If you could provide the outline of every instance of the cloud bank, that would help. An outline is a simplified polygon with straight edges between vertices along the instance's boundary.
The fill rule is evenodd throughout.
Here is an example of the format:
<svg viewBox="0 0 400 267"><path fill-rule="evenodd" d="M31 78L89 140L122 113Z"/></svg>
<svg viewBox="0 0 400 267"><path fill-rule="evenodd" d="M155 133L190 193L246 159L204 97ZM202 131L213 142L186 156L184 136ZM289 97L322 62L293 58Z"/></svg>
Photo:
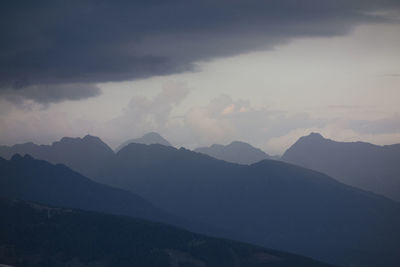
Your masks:
<svg viewBox="0 0 400 267"><path fill-rule="evenodd" d="M319 36L332 36L346 33L355 25L375 21L389 21L390 17L382 17L383 11L397 9L400 5L398 0L308 0L302 1L288 0L270 1L248 0L206 0L202 1L186 0L106 1L82 0L84 1L2 1L0 11L0 28L2 39L0 46L0 90L5 91L15 90L19 96L41 103L85 98L95 96L99 93L92 84L113 81L122 81L196 70L195 62L261 49L269 48L296 37Z"/></svg>

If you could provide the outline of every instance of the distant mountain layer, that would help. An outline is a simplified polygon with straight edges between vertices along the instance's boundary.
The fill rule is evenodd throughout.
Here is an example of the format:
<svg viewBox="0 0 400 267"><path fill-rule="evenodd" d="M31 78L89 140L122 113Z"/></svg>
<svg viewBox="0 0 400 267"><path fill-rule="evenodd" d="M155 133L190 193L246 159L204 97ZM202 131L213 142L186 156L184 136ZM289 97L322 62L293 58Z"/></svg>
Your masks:
<svg viewBox="0 0 400 267"><path fill-rule="evenodd" d="M400 144L380 146L362 142L338 142L323 138L320 134L315 133L302 137L284 153L281 160L325 173L335 178L344 183L351 185L370 191L382 194L395 200L400 201Z"/></svg>
<svg viewBox="0 0 400 267"><path fill-rule="evenodd" d="M65 137L51 145L37 145L32 143L18 144L10 147L6 146L0 146L0 157L7 159L9 159L16 153L23 155L28 154L37 159L42 159L54 164L61 163L88 177L92 177L95 176L99 166L114 156L113 150L98 137L88 135L83 138L75 138Z"/></svg>
<svg viewBox="0 0 400 267"><path fill-rule="evenodd" d="M223 145L215 144L209 147L201 147L194 150L196 152L206 154L217 159L223 160L229 162L241 164L250 164L258 162L265 159L273 159L267 154L259 149L254 147L247 143L235 141L225 146Z"/></svg>
<svg viewBox="0 0 400 267"><path fill-rule="evenodd" d="M0 263L16 266L106 266L114 267L123 266L165 266L178 267L191 266L195 267L212 266L239 266L248 267L255 266L326 266L328 265L300 256L266 249L238 242L212 238L185 231L162 224L128 218L81 211L50 207L11 200L0 199L0 212L2 216L0 223Z"/></svg>
<svg viewBox="0 0 400 267"><path fill-rule="evenodd" d="M146 134L140 138L132 139L126 141L119 146L116 150L116 153L124 147L131 143L136 143L149 145L154 144L160 144L166 146L172 146L169 142L160 135L159 134L154 132L151 132Z"/></svg>
<svg viewBox="0 0 400 267"><path fill-rule="evenodd" d="M5 160L0 158L0 197L16 198L59 207L74 208L120 215L125 215L153 220L172 222L171 217L142 198L134 193L97 183L71 170L63 165L53 165L45 161L40 160L36 160L27 155L23 157L17 154L13 156L11 160Z"/></svg>
<svg viewBox="0 0 400 267"><path fill-rule="evenodd" d="M321 173L282 162L266 160L252 165L239 165L215 159L192 151L157 145L130 144L117 153L115 157L104 166L96 179L101 182L130 190L137 193L163 209L177 215L225 230L229 234L213 233L217 235L305 255L335 264L369 266L400 266L400 256L398 250L400 243L400 208L399 204L380 196L345 185Z"/></svg>
<svg viewBox="0 0 400 267"><path fill-rule="evenodd" d="M114 151L98 137L87 135L82 138L77 138L65 137L51 145L37 145L33 143L18 144L11 146L0 146L0 158L9 159L15 154L19 154L23 155L27 154L37 159L45 160L55 164L61 163L67 166L89 178L96 177L99 167L114 157ZM129 140L120 146L121 148L130 143L159 144L171 146L169 142L156 133L148 133L141 138Z"/></svg>

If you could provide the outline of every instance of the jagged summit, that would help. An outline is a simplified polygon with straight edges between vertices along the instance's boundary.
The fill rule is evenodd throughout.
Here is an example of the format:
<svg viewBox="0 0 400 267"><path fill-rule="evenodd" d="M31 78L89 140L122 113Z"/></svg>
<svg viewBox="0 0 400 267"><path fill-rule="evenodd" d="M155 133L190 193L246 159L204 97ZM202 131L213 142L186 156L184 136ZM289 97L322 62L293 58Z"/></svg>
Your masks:
<svg viewBox="0 0 400 267"><path fill-rule="evenodd" d="M0 157L7 159L11 159L16 154L24 155L28 154L36 159L45 160L55 164L62 163L80 173L91 178L96 173L99 166L114 155L113 150L98 137L89 135L82 138L78 137L64 137L50 145L38 145L31 143L20 144L9 147L5 146L0 147Z"/></svg>
<svg viewBox="0 0 400 267"><path fill-rule="evenodd" d="M53 142L53 144L62 143L100 143L105 144L99 137L90 135L88 134L89 135L85 135L83 138L79 137L64 137L62 138L58 141Z"/></svg>

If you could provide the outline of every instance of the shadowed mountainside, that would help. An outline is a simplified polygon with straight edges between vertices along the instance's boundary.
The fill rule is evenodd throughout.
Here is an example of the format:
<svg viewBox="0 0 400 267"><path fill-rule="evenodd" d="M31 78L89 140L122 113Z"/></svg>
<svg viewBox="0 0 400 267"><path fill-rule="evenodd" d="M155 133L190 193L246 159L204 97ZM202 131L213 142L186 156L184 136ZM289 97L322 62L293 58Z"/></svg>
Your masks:
<svg viewBox="0 0 400 267"><path fill-rule="evenodd" d="M131 139L126 141L116 148L116 152L120 151L121 149L131 143L145 144L147 145L156 144L160 144L166 146L172 146L170 143L159 134L154 132L149 132L151 133L148 133L139 138Z"/></svg>
<svg viewBox="0 0 400 267"><path fill-rule="evenodd" d="M94 174L91 178L101 182L137 193L164 210L193 222L199 222L203 225L211 226L206 233L236 239L282 250L294 252L338 264L381 265L383 261L386 266L395 266L399 264L400 231L397 226L400 222L399 215L399 205L387 199L340 183L323 174L281 162L265 160L249 166L230 163L184 149L155 145L130 144L116 154L112 153L99 163L89 166ZM78 146L73 153L90 155L93 151L81 151ZM189 223L187 229L198 231L194 223Z"/></svg>
<svg viewBox="0 0 400 267"><path fill-rule="evenodd" d="M283 154L282 159L283 161L298 165L325 173L344 183L351 185L370 191L382 194L395 200L400 201L400 144L380 146L362 142L338 142L324 138L319 134L313 133L309 135L302 137Z"/></svg>
<svg viewBox="0 0 400 267"><path fill-rule="evenodd" d="M214 159L208 156L183 149L154 145L130 144L116 154L115 158L103 167L99 181L136 192L165 210L180 216L225 230L231 234L227 237L308 256L336 264L357 264L365 266L381 264L383 260L387 266L396 266L400 262L398 250L400 246L400 206L391 200L343 184L323 174L282 162L266 160L249 166L234 164Z"/></svg>
<svg viewBox="0 0 400 267"><path fill-rule="evenodd" d="M13 200L0 199L0 211L2 215L0 222L0 263L18 266L110 266L114 267L125 266L157 267L162 266L180 267L189 266L197 267L213 266L217 267L228 266L248 267L265 266L327 266L327 265L304 257L262 248L247 244L227 240L212 238L178 229L167 225L129 218L82 211L50 207Z"/></svg>
<svg viewBox="0 0 400 267"><path fill-rule="evenodd" d="M229 162L241 164L252 164L260 161L266 159L273 159L263 151L259 149L254 147L247 143L235 141L225 146L224 145L214 144L209 147L201 147L194 150L196 152L202 153L208 155L217 159L223 160Z"/></svg>
<svg viewBox="0 0 400 267"><path fill-rule="evenodd" d="M21 156L18 153L9 160L0 159L0 196L4 197L15 198L59 207L74 208L120 215L125 215L159 221L166 221L171 222L173 217L152 205L141 197L131 192L97 183L85 177L61 164L53 165L45 161L33 159L30 155Z"/></svg>

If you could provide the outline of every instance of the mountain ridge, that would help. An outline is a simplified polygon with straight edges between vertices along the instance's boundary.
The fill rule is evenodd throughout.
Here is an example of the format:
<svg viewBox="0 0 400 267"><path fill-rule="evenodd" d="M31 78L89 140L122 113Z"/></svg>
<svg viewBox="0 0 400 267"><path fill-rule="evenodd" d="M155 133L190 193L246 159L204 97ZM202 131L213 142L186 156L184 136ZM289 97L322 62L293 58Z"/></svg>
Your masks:
<svg viewBox="0 0 400 267"><path fill-rule="evenodd" d="M206 154L212 157L229 162L248 165L265 159L274 159L272 157L260 149L254 147L247 143L240 141L234 141L227 145L214 144L208 147L200 147L193 150L194 151L200 153Z"/></svg>
<svg viewBox="0 0 400 267"><path fill-rule="evenodd" d="M149 145L154 144L158 144L166 146L172 146L169 141L168 141L159 134L155 132L151 132L144 134L142 137L130 139L124 142L115 149L115 152L117 152L121 150L124 147L130 144L131 143L136 143Z"/></svg>
<svg viewBox="0 0 400 267"><path fill-rule="evenodd" d="M379 259L378 254L394 261L390 265L395 266L399 261L394 251L400 243L400 231L395 227L400 221L400 206L392 200L344 184L322 173L283 162L272 160L264 160L251 165L241 165L220 160L182 148L178 149L159 145L130 144L116 154L115 158L102 168L101 176L96 177L98 181L135 192L171 213L223 229L232 235L226 236L214 235L234 239L305 255L330 263L343 265L350 264L372 265ZM107 177L116 177L111 182Z"/></svg>
<svg viewBox="0 0 400 267"><path fill-rule="evenodd" d="M34 203L0 198L0 212L4 216L0 222L0 262L11 265L20 266L137 266L145 267L166 266L182 267L186 266L203 267L235 266L240 267L277 266L331 266L305 257L234 241L213 238L193 233L174 227L162 224L120 216L116 216L79 210L45 206Z"/></svg>
<svg viewBox="0 0 400 267"><path fill-rule="evenodd" d="M387 145L381 146L363 142L339 142L321 137L315 139L315 135L310 135L299 138L282 156L283 161L319 171L327 174L344 183L381 194L400 202L400 144Z"/></svg>
<svg viewBox="0 0 400 267"><path fill-rule="evenodd" d="M23 155L28 154L36 159L45 160L54 164L62 163L87 177L93 177L95 176L99 166L114 156L114 153L112 149L98 137L89 135L87 135L82 138L64 137L59 140L54 142L50 145L37 145L31 142L9 146L0 146L0 156L6 159L10 159L15 154L19 154Z"/></svg>
<svg viewBox="0 0 400 267"><path fill-rule="evenodd" d="M23 200L69 208L77 208L85 210L109 213L111 214L132 216L152 220L167 221L171 222L172 217L149 202L140 196L128 191L97 183L72 170L63 164L58 164L54 165L43 160L36 160L32 156L15 154L10 160L0 159L0 195L4 197L18 198Z"/></svg>

